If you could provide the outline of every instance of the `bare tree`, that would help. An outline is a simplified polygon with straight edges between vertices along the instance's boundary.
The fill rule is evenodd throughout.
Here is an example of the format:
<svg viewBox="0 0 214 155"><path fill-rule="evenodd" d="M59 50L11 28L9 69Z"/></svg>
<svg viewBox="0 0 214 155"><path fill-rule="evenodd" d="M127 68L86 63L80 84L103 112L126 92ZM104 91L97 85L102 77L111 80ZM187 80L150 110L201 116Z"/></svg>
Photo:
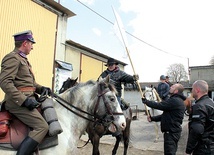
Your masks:
<svg viewBox="0 0 214 155"><path fill-rule="evenodd" d="M183 64L173 64L169 66L168 69L167 74L170 78L172 82L174 82L187 81L188 79L187 72L186 72Z"/></svg>
<svg viewBox="0 0 214 155"><path fill-rule="evenodd" d="M210 64L213 65L214 65L214 57L213 55L210 61Z"/></svg>

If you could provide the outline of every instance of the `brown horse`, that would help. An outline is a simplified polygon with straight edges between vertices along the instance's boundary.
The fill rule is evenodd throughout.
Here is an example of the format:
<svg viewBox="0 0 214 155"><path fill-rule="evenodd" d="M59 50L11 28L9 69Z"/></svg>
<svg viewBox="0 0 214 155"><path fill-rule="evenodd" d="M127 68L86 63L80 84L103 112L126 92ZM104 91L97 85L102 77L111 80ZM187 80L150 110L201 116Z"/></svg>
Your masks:
<svg viewBox="0 0 214 155"><path fill-rule="evenodd" d="M192 95L189 96L189 98L188 96L184 102L186 108L185 113L187 116L191 113L192 109L192 104L193 104L195 99L194 99Z"/></svg>
<svg viewBox="0 0 214 155"><path fill-rule="evenodd" d="M78 77L75 79L68 78L66 81L64 81L60 90L59 89L59 94L63 93L64 91L76 85L77 83Z"/></svg>
<svg viewBox="0 0 214 155"><path fill-rule="evenodd" d="M112 155L116 155L117 151L117 150L119 146L120 141L123 140L124 144L124 150L123 154L126 155L127 153L129 143L130 139L130 129L132 117L132 111L130 107L128 109L124 110L123 111L124 115L126 119L126 126L125 130L123 130L121 134L120 132L112 133L107 129L108 125L107 126L103 126L102 124L93 123L90 122L87 129L87 132L92 143L93 147L92 155L98 155L100 154L99 149L100 138L104 135L111 135L115 137L116 137L116 142L112 151Z"/></svg>
<svg viewBox="0 0 214 155"><path fill-rule="evenodd" d="M102 124L98 122L91 122L88 124L87 131L89 138L93 146L93 149L92 154L94 155L98 155L100 154L99 149L100 138L105 135L111 135L115 137L116 137L116 142L112 151L112 155L116 155L117 150L119 146L119 144L123 139L124 149L124 153L122 154L126 155L127 153L128 148L130 140L130 129L132 117L132 111L130 107L129 107L125 110L123 110L124 115L126 120L126 129L121 132L119 132L113 133L109 131L109 124ZM62 93L71 87L72 87L77 84L77 79L79 78L73 79L68 78L66 81L64 81L62 86L59 92Z"/></svg>

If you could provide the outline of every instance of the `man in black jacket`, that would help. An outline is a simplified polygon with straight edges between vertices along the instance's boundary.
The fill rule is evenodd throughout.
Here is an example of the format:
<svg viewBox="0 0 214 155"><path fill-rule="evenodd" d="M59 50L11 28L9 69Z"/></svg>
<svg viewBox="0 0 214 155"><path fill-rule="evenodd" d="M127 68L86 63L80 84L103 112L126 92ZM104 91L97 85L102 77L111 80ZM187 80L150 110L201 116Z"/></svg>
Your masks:
<svg viewBox="0 0 214 155"><path fill-rule="evenodd" d="M122 110L125 110L127 107L127 105L123 105L121 101L122 91L122 84L125 83L130 83L132 84L139 79L139 76L137 75L133 75L133 76L126 73L119 68L118 63L115 59L111 58L109 58L107 62L108 63L104 65L108 67L107 68L104 72L103 71L99 77L105 78L108 75L110 75L110 83L114 85L117 91L117 98L119 103L120 103Z"/></svg>
<svg viewBox="0 0 214 155"><path fill-rule="evenodd" d="M196 101L194 105L192 107L192 112L189 117L189 132L187 144L186 149L186 154L201 155L214 155L214 102L209 98L208 93L208 86L207 82L202 80L197 80L199 81L194 82L192 88L192 94Z"/></svg>
<svg viewBox="0 0 214 155"><path fill-rule="evenodd" d="M157 88L157 92L162 100L167 100L169 97L169 93L170 87L166 82L166 77L163 75L160 76L160 81Z"/></svg>
<svg viewBox="0 0 214 155"><path fill-rule="evenodd" d="M142 99L145 104L150 107L156 109L161 110L164 112L160 115L151 117L152 116L148 116L148 120L149 122L153 121L157 122L160 121L161 123L161 130L164 134L164 154L167 155L175 155L177 150L177 145L180 138L182 129L181 125L183 121L185 108L184 102L183 102L186 98L183 94L184 87L180 84L176 84L172 85L169 92L171 96L168 100L160 102L149 101L144 98Z"/></svg>

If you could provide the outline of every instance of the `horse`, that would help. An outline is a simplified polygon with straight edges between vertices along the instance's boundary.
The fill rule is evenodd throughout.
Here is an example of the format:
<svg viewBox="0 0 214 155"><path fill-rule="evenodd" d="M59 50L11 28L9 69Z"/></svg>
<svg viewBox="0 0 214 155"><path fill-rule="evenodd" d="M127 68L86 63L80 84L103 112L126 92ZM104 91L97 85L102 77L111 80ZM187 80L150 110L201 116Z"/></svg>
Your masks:
<svg viewBox="0 0 214 155"><path fill-rule="evenodd" d="M154 89L156 88L146 87L145 86L145 90L143 92L143 97L144 95L146 99L150 101L154 101L159 102L161 101L161 99L158 94L156 90ZM163 114L162 113L162 111L161 110L153 109L155 108L151 108L147 106L146 106L148 111L151 116L155 116ZM156 137L154 141L155 142L157 142L159 138L159 133L158 135L159 129L159 124L160 124L159 122L155 122L155 125Z"/></svg>
<svg viewBox="0 0 214 155"><path fill-rule="evenodd" d="M63 93L64 91L76 85L77 83L78 77L75 79L67 78L67 80L63 82L62 86L59 91L59 94Z"/></svg>
<svg viewBox="0 0 214 155"><path fill-rule="evenodd" d="M112 151L112 155L116 155L117 151L117 150L119 146L120 141L123 140L124 148L123 155L126 155L128 150L128 147L130 139L130 129L132 117L132 111L130 107L128 109L124 110L123 111L124 115L126 119L126 126L127 124L126 129L121 132L113 133L102 125L98 125L93 123L94 122L90 122L88 128L87 127L87 132L89 137L89 141L90 139L93 147L92 155L100 155L99 148L99 146L100 138L105 135L111 135L115 137L116 137L116 141L114 147Z"/></svg>
<svg viewBox="0 0 214 155"><path fill-rule="evenodd" d="M86 132L87 130L88 135L93 147L92 154L94 155L98 155L100 154L99 150L99 146L100 138L105 135L114 135L112 136L116 137L116 141L112 151L112 154L115 155L119 146L119 144L123 139L124 145L124 150L123 154L125 155L127 154L130 138L130 129L132 117L132 111L130 107L129 107L125 110L123 110L124 115L126 120L126 125L125 130L124 130L121 132L113 133L109 130L108 130L107 126L103 126L103 124L99 124L92 122L90 122L88 126ZM60 90L64 90L62 92L76 84L77 82L76 83L77 78L75 79L68 79L65 81L64 81L62 86ZM123 101L124 103L124 100L120 100Z"/></svg>
<svg viewBox="0 0 214 155"><path fill-rule="evenodd" d="M192 95L192 94L185 99L187 100L184 100L185 107L186 107L185 111L185 115L188 116L189 116L190 112L191 114L192 109L192 105L193 105L195 100Z"/></svg>
<svg viewBox="0 0 214 155"><path fill-rule="evenodd" d="M81 83L67 90L59 95L54 95L55 102L54 103L54 107L58 116L58 121L60 122L63 132L58 135L58 145L44 150L40 150L40 155L45 155L60 154L67 155L74 154L78 154L77 144L80 137L85 132L89 122L99 122L100 124L104 124L108 123L109 129L113 132L120 132L125 129L126 125L125 118L116 97L116 91L114 87L109 83L110 79L108 76L107 78L95 82L95 81L90 80L85 83ZM16 151L6 150L0 150L0 154L9 155L14 155Z"/></svg>

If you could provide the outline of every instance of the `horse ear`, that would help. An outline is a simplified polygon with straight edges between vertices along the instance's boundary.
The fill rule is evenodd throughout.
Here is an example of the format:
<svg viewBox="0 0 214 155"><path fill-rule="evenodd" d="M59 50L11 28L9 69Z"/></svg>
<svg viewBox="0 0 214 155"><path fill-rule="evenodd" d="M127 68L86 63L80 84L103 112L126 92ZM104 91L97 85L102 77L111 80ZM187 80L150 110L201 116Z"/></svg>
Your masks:
<svg viewBox="0 0 214 155"><path fill-rule="evenodd" d="M78 76L74 81L76 82L78 80Z"/></svg>
<svg viewBox="0 0 214 155"><path fill-rule="evenodd" d="M103 78L100 76L97 81L97 82L104 81L105 83L109 83L110 81L110 75L108 75L104 78Z"/></svg>
<svg viewBox="0 0 214 155"><path fill-rule="evenodd" d="M105 83L109 83L110 81L110 75L107 75L106 79L105 77Z"/></svg>
<svg viewBox="0 0 214 155"><path fill-rule="evenodd" d="M100 76L97 81L98 82L102 81L104 79Z"/></svg>

